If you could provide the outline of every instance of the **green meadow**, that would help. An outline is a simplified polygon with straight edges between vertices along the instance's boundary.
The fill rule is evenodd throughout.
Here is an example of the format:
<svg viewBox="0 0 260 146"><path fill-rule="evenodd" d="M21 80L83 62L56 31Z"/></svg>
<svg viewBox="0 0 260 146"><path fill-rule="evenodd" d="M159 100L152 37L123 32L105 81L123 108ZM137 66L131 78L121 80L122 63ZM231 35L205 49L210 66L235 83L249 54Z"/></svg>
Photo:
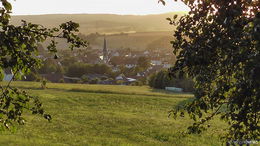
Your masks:
<svg viewBox="0 0 260 146"><path fill-rule="evenodd" d="M131 146L139 145L142 146L159 146L164 145L175 146L216 146L222 144L218 136L223 133L223 128L225 124L217 119L211 122L211 126L207 131L200 135L191 135L183 136L181 133L192 121L187 118L179 118L175 121L172 117L168 118L168 111L194 96L190 94L183 94L167 92L160 90L154 90L146 86L139 87L137 86L123 86L101 85L65 84L61 84L47 83L47 89L41 89L40 83L32 82L14 82L12 85L27 91L31 94L39 97L43 103L46 112L52 115L53 119L49 122L41 117L26 113L26 117L27 121L26 125L18 126L16 132L5 131L0 133L0 145L26 146L53 145L63 146L78 145L92 145Z"/></svg>

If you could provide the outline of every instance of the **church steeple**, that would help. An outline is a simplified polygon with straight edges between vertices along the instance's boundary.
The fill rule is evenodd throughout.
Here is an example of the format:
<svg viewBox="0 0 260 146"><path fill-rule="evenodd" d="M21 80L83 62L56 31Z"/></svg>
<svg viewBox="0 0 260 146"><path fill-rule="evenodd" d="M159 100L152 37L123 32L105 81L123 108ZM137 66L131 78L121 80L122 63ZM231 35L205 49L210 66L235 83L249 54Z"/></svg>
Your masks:
<svg viewBox="0 0 260 146"><path fill-rule="evenodd" d="M104 37L104 41L103 52L103 59L104 63L107 63L108 61L108 55L107 44L106 37Z"/></svg>

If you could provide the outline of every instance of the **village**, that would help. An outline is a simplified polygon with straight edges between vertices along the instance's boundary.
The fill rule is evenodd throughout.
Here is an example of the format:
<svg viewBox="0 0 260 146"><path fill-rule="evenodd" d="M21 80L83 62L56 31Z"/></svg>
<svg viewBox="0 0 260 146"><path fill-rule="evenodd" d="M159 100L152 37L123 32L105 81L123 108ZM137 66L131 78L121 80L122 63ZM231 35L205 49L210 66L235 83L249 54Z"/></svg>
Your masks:
<svg viewBox="0 0 260 146"><path fill-rule="evenodd" d="M104 36L104 41L103 48L97 49L83 49L75 50L72 52L68 50L63 50L59 52L60 57L57 59L53 59L53 54L47 54L42 46L39 46L40 54L38 57L44 60L44 65L38 70L33 70L29 75L25 75L23 80L28 81L35 81L46 80L50 82L75 83L103 84L135 85L140 85L147 84L147 78L152 74L161 70L170 68L174 63L172 50L163 48L143 50L131 50L130 48L122 49L113 49L108 47L108 42ZM7 70L4 80L7 81L12 78L12 72ZM92 66L92 68L88 67L82 67L85 65Z"/></svg>

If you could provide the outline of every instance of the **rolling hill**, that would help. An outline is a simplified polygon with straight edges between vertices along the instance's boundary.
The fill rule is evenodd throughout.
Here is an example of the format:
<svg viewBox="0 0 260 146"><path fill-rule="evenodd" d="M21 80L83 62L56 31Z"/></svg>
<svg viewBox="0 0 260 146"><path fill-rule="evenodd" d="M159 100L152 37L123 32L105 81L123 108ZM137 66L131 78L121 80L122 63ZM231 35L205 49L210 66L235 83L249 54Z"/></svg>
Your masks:
<svg viewBox="0 0 260 146"><path fill-rule="evenodd" d="M167 17L171 17L176 14L183 15L185 12L173 12L175 13L170 13L154 15L127 15L105 14L59 14L37 15L28 15L12 16L11 22L15 25L19 25L22 19L33 23L40 24L47 27L56 27L60 24L64 22L70 21L74 21L80 24L80 32L84 34L95 33L95 32L104 33L128 32L131 31L141 32L158 31L172 31L173 27L169 25L168 21L166 19Z"/></svg>
<svg viewBox="0 0 260 146"><path fill-rule="evenodd" d="M174 29L174 27L170 25L166 18L171 17L176 14L180 15L184 15L184 12L173 12L175 13L170 13L154 15L126 15L104 14L59 14L37 15L30 15L12 16L11 23L15 25L20 25L22 20L42 25L49 28L54 27L58 27L62 23L69 21L73 21L80 24L80 33L84 35L88 35L92 33L107 34L108 45L109 49L127 48L136 49L147 49L150 45L159 44L155 47L164 48L171 48L170 40L172 40L172 32ZM95 42L90 42L91 47L97 49L102 48L104 36L99 36L101 37L96 38ZM66 49L69 47L64 40L59 40L58 49ZM43 44L45 47L49 40ZM120 35L122 32L125 35ZM118 33L119 35L113 35Z"/></svg>

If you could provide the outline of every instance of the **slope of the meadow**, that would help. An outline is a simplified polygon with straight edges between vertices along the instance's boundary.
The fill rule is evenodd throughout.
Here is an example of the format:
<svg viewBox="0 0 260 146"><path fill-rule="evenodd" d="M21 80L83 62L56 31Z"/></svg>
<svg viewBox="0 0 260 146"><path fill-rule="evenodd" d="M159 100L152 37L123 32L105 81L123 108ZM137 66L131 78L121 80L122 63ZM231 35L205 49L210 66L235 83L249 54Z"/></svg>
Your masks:
<svg viewBox="0 0 260 146"><path fill-rule="evenodd" d="M178 94L150 89L149 87L121 86L90 85L74 84L57 84L47 83L48 89L40 89L40 83L20 82L15 82L13 85L23 89L34 95L39 96L42 101L47 112L51 114L53 119L50 123L40 117L26 114L27 124L23 126L19 126L17 131L13 133L5 131L0 134L0 145L17 145L21 146L36 145L59 145L63 146L68 145L129 145L145 145L149 146L154 145L176 145L180 146L211 145L221 145L218 136L222 131L223 123L217 120L213 121L212 127L206 132L201 135L194 135L184 136L180 134L191 121L186 118L178 119L168 118L168 111L182 102L193 97L189 94Z"/></svg>

